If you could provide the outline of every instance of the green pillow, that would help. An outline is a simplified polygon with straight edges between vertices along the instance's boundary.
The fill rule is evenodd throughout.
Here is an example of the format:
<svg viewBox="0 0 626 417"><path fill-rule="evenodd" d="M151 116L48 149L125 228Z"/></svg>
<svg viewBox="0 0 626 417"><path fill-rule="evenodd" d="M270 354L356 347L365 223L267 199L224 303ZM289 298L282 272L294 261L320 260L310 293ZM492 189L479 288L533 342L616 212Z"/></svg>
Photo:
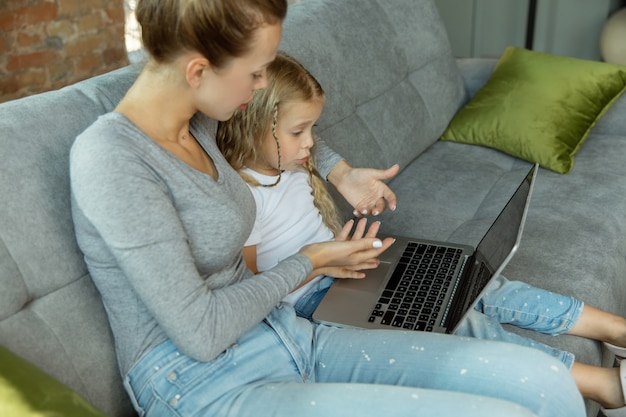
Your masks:
<svg viewBox="0 0 626 417"><path fill-rule="evenodd" d="M489 80L455 116L442 136L443 140L487 146L533 163L538 162L541 166L563 174L569 172L574 164L574 156L597 121L626 89L626 67L600 62L542 53L514 47L508 47L498 62Z"/></svg>
<svg viewBox="0 0 626 417"><path fill-rule="evenodd" d="M4 347L0 346L0 416L39 417L106 417L105 415L93 407L77 393L28 362L13 354Z"/></svg>

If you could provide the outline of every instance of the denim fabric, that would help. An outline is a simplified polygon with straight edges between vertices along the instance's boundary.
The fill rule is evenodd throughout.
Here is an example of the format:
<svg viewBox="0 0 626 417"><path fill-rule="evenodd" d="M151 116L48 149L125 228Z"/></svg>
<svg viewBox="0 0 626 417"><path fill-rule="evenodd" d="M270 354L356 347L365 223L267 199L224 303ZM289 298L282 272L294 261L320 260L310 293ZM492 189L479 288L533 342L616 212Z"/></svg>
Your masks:
<svg viewBox="0 0 626 417"><path fill-rule="evenodd" d="M574 360L574 355L568 352L559 350L529 338L509 332L502 327L504 323L550 335L557 335L569 332L579 318L584 306L582 302L572 297L557 294L516 281L508 281L505 277L501 276L492 282L486 292L470 314L461 322L455 334L489 340L498 340L530 347L541 350L559 359L571 370Z"/></svg>
<svg viewBox="0 0 626 417"><path fill-rule="evenodd" d="M582 312L584 304L575 298L554 293L517 281L510 281L503 276L499 276L492 282L484 295L474 308L458 326L455 335L508 342L541 350L562 361L570 370L575 359L572 353L560 350L520 335L505 330L502 325L506 323L518 327L552 335L567 333L574 325ZM326 276L300 298L294 307L298 315L309 319L335 279Z"/></svg>
<svg viewBox="0 0 626 417"><path fill-rule="evenodd" d="M244 335L217 358L207 363L198 362L185 355L168 341L147 352L126 377L125 384L140 415L149 417L190 416L320 416L329 417L350 415L371 416L459 415L469 416L504 415L510 416L581 417L585 415L583 400L568 370L558 361L542 352L513 344L431 333L341 328L318 325L297 316L291 306L283 304L273 310L265 320Z"/></svg>
<svg viewBox="0 0 626 417"><path fill-rule="evenodd" d="M334 278L328 277L324 277L318 281L304 294L297 301L294 306L297 315L312 320L312 315L326 293L334 281Z"/></svg>

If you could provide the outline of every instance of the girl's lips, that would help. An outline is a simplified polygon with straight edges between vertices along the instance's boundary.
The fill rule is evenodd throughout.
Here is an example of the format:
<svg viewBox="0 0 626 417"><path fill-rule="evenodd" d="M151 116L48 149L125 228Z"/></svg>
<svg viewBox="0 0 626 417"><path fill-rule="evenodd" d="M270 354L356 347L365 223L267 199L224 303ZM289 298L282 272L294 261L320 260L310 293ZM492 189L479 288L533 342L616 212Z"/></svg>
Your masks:
<svg viewBox="0 0 626 417"><path fill-rule="evenodd" d="M238 107L239 110L244 111L246 110L248 104L253 100L253 96L252 95L249 99Z"/></svg>
<svg viewBox="0 0 626 417"><path fill-rule="evenodd" d="M298 159L296 162L301 165L305 164L307 161L309 157L305 157L305 158Z"/></svg>

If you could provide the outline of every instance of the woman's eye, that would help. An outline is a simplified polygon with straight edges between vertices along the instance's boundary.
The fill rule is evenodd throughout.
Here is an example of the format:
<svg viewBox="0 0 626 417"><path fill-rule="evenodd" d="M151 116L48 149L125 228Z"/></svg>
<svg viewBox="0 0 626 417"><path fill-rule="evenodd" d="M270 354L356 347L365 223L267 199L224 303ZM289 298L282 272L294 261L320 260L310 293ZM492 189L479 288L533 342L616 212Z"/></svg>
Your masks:
<svg viewBox="0 0 626 417"><path fill-rule="evenodd" d="M257 80L262 78L263 76L263 74L261 73L254 73L253 75L253 79Z"/></svg>

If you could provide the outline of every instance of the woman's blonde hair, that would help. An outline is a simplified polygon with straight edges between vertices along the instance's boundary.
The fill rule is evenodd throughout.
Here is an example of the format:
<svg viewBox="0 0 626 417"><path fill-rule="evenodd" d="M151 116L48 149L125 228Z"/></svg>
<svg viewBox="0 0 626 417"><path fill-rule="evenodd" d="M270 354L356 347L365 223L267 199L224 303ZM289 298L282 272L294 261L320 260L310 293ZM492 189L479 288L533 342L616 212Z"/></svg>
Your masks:
<svg viewBox="0 0 626 417"><path fill-rule="evenodd" d="M270 130L275 137L276 123L281 111L281 105L290 102L304 102L324 99L324 91L316 79L298 61L284 53L278 52L276 59L267 67L267 88L254 92L254 97L244 111L236 111L230 120L218 123L217 143L221 151L233 168L240 172L251 161L258 161L261 157L259 153L263 146L263 142ZM303 166L308 172L315 206L319 211L325 224L336 234L341 230L342 226L336 207L316 167L312 156ZM258 182L245 175L241 176L252 185L259 186ZM280 165L280 146L278 158Z"/></svg>
<svg viewBox="0 0 626 417"><path fill-rule="evenodd" d="M136 17L142 29L143 46L156 62L165 63L173 61L182 53L194 51L199 52L217 68L223 67L230 59L244 55L251 47L255 29L266 23L273 24L282 22L287 12L287 0L139 0L135 12Z"/></svg>

